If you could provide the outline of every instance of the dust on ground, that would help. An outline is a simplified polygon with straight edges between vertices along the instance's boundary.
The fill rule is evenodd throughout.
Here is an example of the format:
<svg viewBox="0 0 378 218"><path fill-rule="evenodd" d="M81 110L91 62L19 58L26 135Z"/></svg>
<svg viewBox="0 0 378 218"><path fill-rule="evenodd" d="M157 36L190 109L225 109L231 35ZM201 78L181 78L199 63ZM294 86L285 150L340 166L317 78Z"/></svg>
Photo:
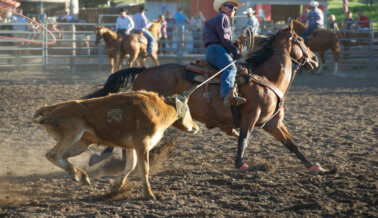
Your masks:
<svg viewBox="0 0 378 218"><path fill-rule="evenodd" d="M259 129L255 129L251 135L245 157L246 162L251 166L250 170L242 173L234 170L233 163L236 152L237 139L222 134L218 129L208 130L201 124L202 131L195 136L171 130L165 135L176 139L176 147L154 172L150 177L152 189L159 197L158 201L144 200L141 184L136 176L131 180L130 185L123 196L114 200L105 200L100 197L109 192L110 187L123 168L119 166L120 151L109 161L92 169L87 166L88 158L92 153L100 151L104 148L91 147L88 152L72 159L73 162L88 170L92 176L92 187L83 186L70 180L64 172L47 161L44 154L56 144L41 127L33 124L31 118L34 112L39 106L67 100L77 99L90 92L105 82L108 73L84 72L74 74L66 72L0 72L0 216L114 216L118 215L155 216L264 216L268 215L291 216L378 216L377 208L377 146L378 127L377 123L378 93L377 76L375 72L344 72L348 77L337 77L327 73L315 76L304 73L297 76L286 100L286 114L285 121L295 140L305 155L312 161L321 163L325 168L338 167L336 175L320 176L310 175L297 159L282 145L272 137Z"/></svg>

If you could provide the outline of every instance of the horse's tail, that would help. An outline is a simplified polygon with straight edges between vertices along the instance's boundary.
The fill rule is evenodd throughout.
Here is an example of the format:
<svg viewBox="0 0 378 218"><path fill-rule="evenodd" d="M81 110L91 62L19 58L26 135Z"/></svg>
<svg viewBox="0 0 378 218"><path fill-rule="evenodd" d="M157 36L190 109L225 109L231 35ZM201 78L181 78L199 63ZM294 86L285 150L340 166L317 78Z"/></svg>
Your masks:
<svg viewBox="0 0 378 218"><path fill-rule="evenodd" d="M118 71L114 73L109 76L106 82L101 89L97 90L92 93L81 98L84 99L88 99L92 98L105 96L111 93L116 93L120 91L120 89L127 87L127 88L131 88L132 85L137 75L142 72L145 68L143 67L141 68L128 68Z"/></svg>
<svg viewBox="0 0 378 218"><path fill-rule="evenodd" d="M332 43L331 47L334 57L335 62L339 62L340 60L340 43L339 38L336 33L332 32L331 33Z"/></svg>

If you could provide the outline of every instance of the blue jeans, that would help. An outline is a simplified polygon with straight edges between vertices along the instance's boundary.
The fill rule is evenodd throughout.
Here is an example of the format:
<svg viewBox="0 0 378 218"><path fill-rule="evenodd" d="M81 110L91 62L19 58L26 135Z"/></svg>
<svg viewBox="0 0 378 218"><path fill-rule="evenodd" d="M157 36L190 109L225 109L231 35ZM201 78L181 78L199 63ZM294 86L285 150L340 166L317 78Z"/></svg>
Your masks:
<svg viewBox="0 0 378 218"><path fill-rule="evenodd" d="M233 62L233 60L231 56L228 52L222 45L218 44L210 44L206 49L206 61L211 65L215 67L219 70L223 69L225 67ZM226 96L230 91L233 88L237 71L236 65L234 63L222 72L221 79L221 84L220 95L222 98Z"/></svg>
<svg viewBox="0 0 378 218"><path fill-rule="evenodd" d="M153 50L154 39L150 33L148 31L142 30L142 32L147 39L148 42L147 47L147 52L148 54L152 54Z"/></svg>
<svg viewBox="0 0 378 218"><path fill-rule="evenodd" d="M118 34L122 36L127 35L127 30L125 29L118 29L117 31L117 35Z"/></svg>
<svg viewBox="0 0 378 218"><path fill-rule="evenodd" d="M303 31L302 35L302 39L303 38L306 45L308 45L307 37L316 29L322 27L321 25L310 25Z"/></svg>

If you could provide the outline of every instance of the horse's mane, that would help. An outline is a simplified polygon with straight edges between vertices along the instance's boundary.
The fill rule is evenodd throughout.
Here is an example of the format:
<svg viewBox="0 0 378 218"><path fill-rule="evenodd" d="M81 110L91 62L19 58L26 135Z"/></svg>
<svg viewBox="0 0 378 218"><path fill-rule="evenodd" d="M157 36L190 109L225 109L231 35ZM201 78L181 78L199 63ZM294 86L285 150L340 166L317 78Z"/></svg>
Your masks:
<svg viewBox="0 0 378 218"><path fill-rule="evenodd" d="M247 54L246 60L244 64L248 67L252 69L256 68L262 64L269 58L272 56L274 51L272 47L271 46L276 37L279 33L279 32L275 34L267 35L261 42L262 48L256 51L250 52L252 53Z"/></svg>
<svg viewBox="0 0 378 218"><path fill-rule="evenodd" d="M106 28L108 35L109 33L111 37L117 39L115 38L119 38L118 37L117 33L113 31L107 27L103 27L105 30Z"/></svg>

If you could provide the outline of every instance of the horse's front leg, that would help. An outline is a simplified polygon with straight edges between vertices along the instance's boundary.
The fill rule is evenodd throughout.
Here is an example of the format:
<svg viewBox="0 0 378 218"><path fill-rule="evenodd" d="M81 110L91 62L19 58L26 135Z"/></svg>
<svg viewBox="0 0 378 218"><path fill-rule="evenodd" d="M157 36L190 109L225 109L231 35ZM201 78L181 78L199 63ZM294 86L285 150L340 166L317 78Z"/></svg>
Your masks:
<svg viewBox="0 0 378 218"><path fill-rule="evenodd" d="M247 105L243 108L242 112L242 116L244 115L246 116L242 118L240 129L240 134L238 140L238 144L237 155L235 161L235 167L240 170L244 171L248 169L248 165L244 163L243 162L243 158L245 149L248 145L248 141L249 135L256 123L260 114L260 110L254 110L253 112L249 112L253 110L246 109Z"/></svg>
<svg viewBox="0 0 378 218"><path fill-rule="evenodd" d="M242 129L244 130L241 130L239 135L238 142L237 157L236 155L235 166L236 168L242 171L244 171L248 169L248 165L244 163L243 162L243 158L245 149L248 145L248 139L250 134L249 133L248 129L246 130Z"/></svg>

